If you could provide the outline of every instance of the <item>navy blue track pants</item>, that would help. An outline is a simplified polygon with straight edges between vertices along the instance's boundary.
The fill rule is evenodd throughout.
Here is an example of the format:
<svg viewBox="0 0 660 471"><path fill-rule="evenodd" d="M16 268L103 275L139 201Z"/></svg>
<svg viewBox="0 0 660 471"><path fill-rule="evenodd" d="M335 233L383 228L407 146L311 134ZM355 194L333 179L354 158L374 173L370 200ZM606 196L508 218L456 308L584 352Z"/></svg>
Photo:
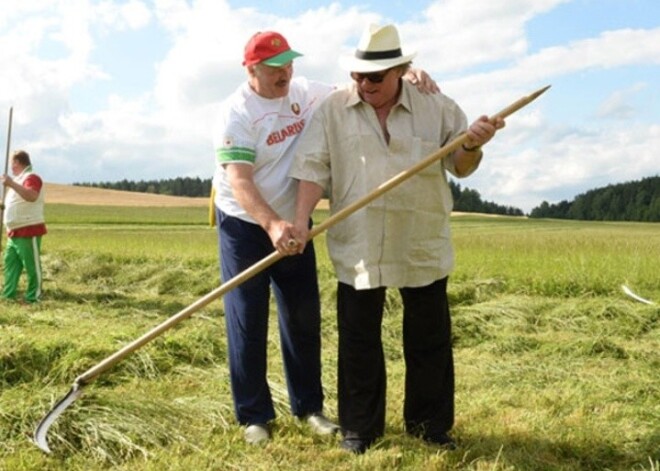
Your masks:
<svg viewBox="0 0 660 471"><path fill-rule="evenodd" d="M320 303L314 247L310 240L303 254L284 258L227 293L224 297L230 375L236 418L240 424L266 423L276 417L267 377L267 348L269 305L271 286L277 306L280 340L291 410L294 415L300 417L323 409L323 395L321 381ZM225 282L272 253L274 249L266 232L260 226L226 215L216 207L216 219L218 226L221 278Z"/></svg>

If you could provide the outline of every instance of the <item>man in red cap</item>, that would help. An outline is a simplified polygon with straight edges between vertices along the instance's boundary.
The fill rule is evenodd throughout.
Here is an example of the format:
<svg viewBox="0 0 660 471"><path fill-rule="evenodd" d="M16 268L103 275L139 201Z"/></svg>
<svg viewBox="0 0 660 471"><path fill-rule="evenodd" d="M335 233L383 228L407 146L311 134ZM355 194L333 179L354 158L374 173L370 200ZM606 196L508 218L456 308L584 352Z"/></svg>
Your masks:
<svg viewBox="0 0 660 471"><path fill-rule="evenodd" d="M243 63L249 79L221 104L214 134L216 169L213 181L215 210L219 239L221 278L226 281L272 253L274 248L290 256L297 251L292 231L297 183L288 176L298 139L318 105L330 94L334 87L300 77L293 78L293 59L303 55L291 49L286 39L276 31L256 33L246 44ZM271 286L277 304L280 339L291 409L294 415L306 421L317 434L335 433L339 428L323 415L323 393L321 379L320 305L314 248L311 241L301 253L283 259L226 294L224 300L231 384L236 416L239 423L246 426L245 437L248 443L262 443L270 438L269 422L276 418L267 378L267 337L270 291ZM418 72L408 79L432 90L436 85L425 74Z"/></svg>

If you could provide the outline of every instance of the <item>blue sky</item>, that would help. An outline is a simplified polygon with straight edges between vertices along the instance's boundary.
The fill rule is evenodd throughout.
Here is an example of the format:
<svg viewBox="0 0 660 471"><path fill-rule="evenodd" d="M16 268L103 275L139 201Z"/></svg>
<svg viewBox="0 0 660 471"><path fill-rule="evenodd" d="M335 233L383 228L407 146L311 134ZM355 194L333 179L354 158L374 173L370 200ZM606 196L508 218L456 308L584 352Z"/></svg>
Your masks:
<svg viewBox="0 0 660 471"><path fill-rule="evenodd" d="M660 42L660 2L653 0L526 0L355 1L127 0L22 0L16 3L4 0L0 13L0 123L4 148L9 107L14 107L12 147L28 149L40 174L49 182L62 183L172 178L179 176L211 177L213 166L210 126L216 105L246 79L240 63L244 43L256 30L273 29L285 34L294 48L306 55L295 62L296 74L331 83L343 83L349 78L337 66L338 56L351 53L364 27L371 22L397 24L405 48L419 51L414 65L428 70L444 91L462 106L471 120L482 114L492 114L512 101L549 83L553 87L538 101L510 118L506 129L488 146L480 170L460 184L478 190L484 199L529 210L545 201L558 202L597 187L660 174Z"/></svg>

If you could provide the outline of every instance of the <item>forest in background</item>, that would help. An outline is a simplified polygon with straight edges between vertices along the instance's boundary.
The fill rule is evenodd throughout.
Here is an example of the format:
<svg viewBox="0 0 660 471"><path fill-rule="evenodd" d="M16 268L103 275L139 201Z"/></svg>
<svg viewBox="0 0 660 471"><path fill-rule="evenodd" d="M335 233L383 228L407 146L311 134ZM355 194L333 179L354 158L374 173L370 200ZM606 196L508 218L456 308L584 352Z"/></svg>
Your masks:
<svg viewBox="0 0 660 471"><path fill-rule="evenodd" d="M660 222L660 176L653 176L641 180L611 185L586 192L577 196L571 201L565 200L555 204L544 201L530 212L529 217L584 220ZM73 185L127 191L177 196L200 197L210 196L211 179L202 179L198 177L178 177L171 179L131 181L125 179L117 182L83 183L75 183ZM450 180L449 184L453 195L455 211L514 216L525 216L524 212L518 208L483 200L479 192Z"/></svg>
<svg viewBox="0 0 660 471"><path fill-rule="evenodd" d="M655 176L636 181L609 185L605 187L594 189L579 195L572 201L562 201L556 204L550 204L545 201L539 206L533 209L529 216L535 218L551 218L581 220L616 221L660 222L660 176Z"/></svg>

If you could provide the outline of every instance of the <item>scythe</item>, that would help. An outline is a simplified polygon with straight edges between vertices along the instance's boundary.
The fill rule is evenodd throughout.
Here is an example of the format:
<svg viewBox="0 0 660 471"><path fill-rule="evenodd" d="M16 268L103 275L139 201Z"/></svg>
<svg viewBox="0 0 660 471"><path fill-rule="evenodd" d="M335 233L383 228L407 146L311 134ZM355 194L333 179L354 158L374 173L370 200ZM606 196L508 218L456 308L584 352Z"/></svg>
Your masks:
<svg viewBox="0 0 660 471"><path fill-rule="evenodd" d="M75 379L71 389L42 419L34 432L33 441L42 450L47 453L51 452L47 440L47 434L50 427L55 421L82 393L83 389L101 374L135 351L205 306L286 256L277 252L273 253L232 278L143 335L89 369ZM469 139L465 133L460 135L421 161L391 178L363 197L329 217L310 231L309 239L313 238L368 204L385 193L456 150ZM548 89L549 85L527 96L521 98L491 117L491 121L497 118L504 118L514 113L534 100Z"/></svg>

